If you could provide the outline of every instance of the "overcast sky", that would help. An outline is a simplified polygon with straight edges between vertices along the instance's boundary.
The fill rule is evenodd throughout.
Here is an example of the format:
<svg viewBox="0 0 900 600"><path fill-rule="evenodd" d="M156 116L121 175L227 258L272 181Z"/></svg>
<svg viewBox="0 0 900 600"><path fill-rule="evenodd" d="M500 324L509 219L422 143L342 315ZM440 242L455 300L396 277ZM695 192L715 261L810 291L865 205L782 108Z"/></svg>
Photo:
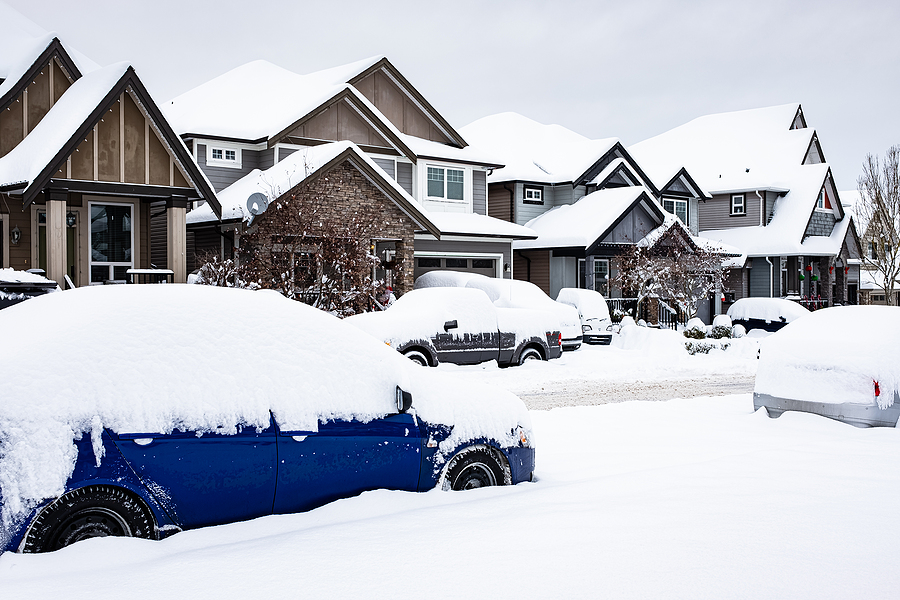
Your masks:
<svg viewBox="0 0 900 600"><path fill-rule="evenodd" d="M882 154L891 145L900 143L900 37L900 4L897 0L741 1L722 0L681 2L649 1L459 1L437 3L404 1L210 0L4 0L17 10L102 65L129 60L159 103L246 62L262 58L302 74L383 53L457 129L482 116L512 110L543 123L557 123L592 138L619 137L627 146L706 114L796 102L802 103L809 125L816 129L840 189L854 188L866 153Z"/></svg>

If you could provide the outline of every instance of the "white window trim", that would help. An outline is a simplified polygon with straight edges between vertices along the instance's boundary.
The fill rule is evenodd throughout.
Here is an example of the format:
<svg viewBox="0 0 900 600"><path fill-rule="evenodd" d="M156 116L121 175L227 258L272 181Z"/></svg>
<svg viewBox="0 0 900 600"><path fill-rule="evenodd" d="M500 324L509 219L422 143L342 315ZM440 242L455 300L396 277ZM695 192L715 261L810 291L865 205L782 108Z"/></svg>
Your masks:
<svg viewBox="0 0 900 600"><path fill-rule="evenodd" d="M211 166L222 167L238 169L242 168L242 152L239 146L230 144L229 143L206 143L206 165ZM224 158L227 151L232 151L236 154L234 160L221 159L213 158L213 150L221 150Z"/></svg>
<svg viewBox="0 0 900 600"><path fill-rule="evenodd" d="M733 216L743 216L747 214L746 195L742 194L732 194L730 201L730 210L729 214ZM739 213L736 209L736 205L735 200L740 197L741 201L740 205L741 209Z"/></svg>
<svg viewBox="0 0 900 600"><path fill-rule="evenodd" d="M522 198L524 203L528 204L539 205L544 205L543 192L543 187L529 184L525 184L523 187L523 193ZM528 192L538 192L539 198L528 198Z"/></svg>
<svg viewBox="0 0 900 600"><path fill-rule="evenodd" d="M113 206L129 206L131 213L131 255L130 268L135 269L135 264L139 264L138 248L136 246L135 233L139 228L138 206L136 203L126 202L112 202L99 200L94 200L88 201L87 214L87 219L90 219L92 205ZM87 280L90 285L102 285L102 282L92 282L91 279L92 268L95 264L99 266L125 266L124 262L116 263L112 262L96 261L92 259L92 232L89 226L86 231L88 236L87 243L88 260L87 267Z"/></svg>
<svg viewBox="0 0 900 600"><path fill-rule="evenodd" d="M689 203L687 199L666 197L663 200L663 206L665 210L665 202L672 202L674 211L666 211L678 216L677 207L678 203L684 203L684 213L686 218L683 223L685 226L689 225L688 221L690 220Z"/></svg>
<svg viewBox="0 0 900 600"><path fill-rule="evenodd" d="M495 260L495 277L503 279L504 257L503 253L475 253L453 252L429 251L422 251L420 252L414 252L414 269L417 264L416 260L420 258L449 258L478 259Z"/></svg>
<svg viewBox="0 0 900 600"><path fill-rule="evenodd" d="M460 165L433 162L429 163L423 163L421 182L421 188L422 198L427 201L451 205L471 205L472 201L472 178L471 168ZM439 168L444 170L444 192L445 196L447 183L446 170L451 169L463 172L463 200L449 199L445 197L436 197L428 195L428 167L435 168Z"/></svg>

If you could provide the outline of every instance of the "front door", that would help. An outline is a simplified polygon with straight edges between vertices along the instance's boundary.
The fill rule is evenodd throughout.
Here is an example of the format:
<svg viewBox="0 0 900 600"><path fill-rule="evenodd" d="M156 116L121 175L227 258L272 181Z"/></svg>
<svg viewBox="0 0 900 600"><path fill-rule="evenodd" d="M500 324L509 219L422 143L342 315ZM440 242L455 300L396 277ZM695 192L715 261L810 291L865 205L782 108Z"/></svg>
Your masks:
<svg viewBox="0 0 900 600"><path fill-rule="evenodd" d="M78 223L77 214L72 211L69 211L66 218L66 273L73 284L78 280L77 277ZM38 267L47 273L47 237L46 214L45 210L37 213L38 229Z"/></svg>

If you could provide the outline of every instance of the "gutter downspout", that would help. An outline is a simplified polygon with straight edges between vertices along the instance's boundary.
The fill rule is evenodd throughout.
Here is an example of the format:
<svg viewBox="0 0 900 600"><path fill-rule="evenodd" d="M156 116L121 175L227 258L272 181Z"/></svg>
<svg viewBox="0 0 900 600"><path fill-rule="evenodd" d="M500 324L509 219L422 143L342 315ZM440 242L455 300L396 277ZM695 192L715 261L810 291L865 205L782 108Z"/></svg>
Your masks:
<svg viewBox="0 0 900 600"><path fill-rule="evenodd" d="M760 227L765 226L765 222L766 210L765 201L758 191L756 189L755 193L760 201Z"/></svg>
<svg viewBox="0 0 900 600"><path fill-rule="evenodd" d="M770 259L770 257L766 256L765 259L769 266L769 293L770 291L769 297L772 298L774 293L774 281L773 283L774 271L773 273L774 266Z"/></svg>
<svg viewBox="0 0 900 600"><path fill-rule="evenodd" d="M767 255L765 259L769 266L769 296L770 298L774 297L774 283L773 279L774 275L774 265ZM760 226L764 228L765 224L766 208L764 198L760 195L759 190L754 191L760 202Z"/></svg>

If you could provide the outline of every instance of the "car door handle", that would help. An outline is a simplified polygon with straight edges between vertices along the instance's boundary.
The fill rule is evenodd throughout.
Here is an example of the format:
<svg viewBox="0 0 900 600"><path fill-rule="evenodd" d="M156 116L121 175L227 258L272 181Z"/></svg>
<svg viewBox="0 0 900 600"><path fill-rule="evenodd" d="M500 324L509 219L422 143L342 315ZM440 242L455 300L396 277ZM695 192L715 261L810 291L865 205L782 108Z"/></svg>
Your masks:
<svg viewBox="0 0 900 600"><path fill-rule="evenodd" d="M303 435L294 435L292 436L291 436L294 441L299 442L303 442L309 436Z"/></svg>

